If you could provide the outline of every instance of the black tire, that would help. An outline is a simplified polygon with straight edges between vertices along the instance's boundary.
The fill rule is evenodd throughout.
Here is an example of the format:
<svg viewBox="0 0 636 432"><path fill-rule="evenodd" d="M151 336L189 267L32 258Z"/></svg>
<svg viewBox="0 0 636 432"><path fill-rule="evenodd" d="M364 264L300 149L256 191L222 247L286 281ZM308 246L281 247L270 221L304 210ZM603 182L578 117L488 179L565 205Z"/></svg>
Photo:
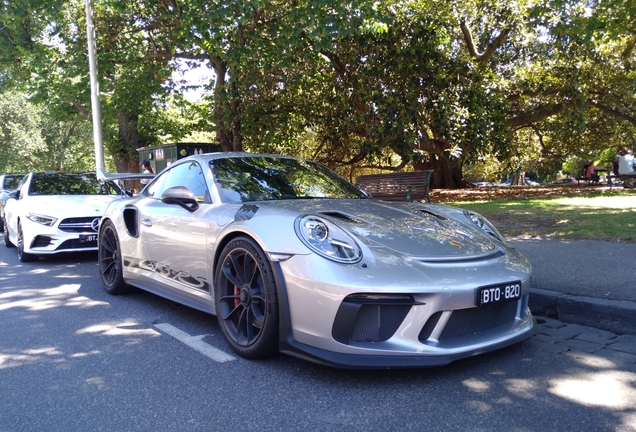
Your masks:
<svg viewBox="0 0 636 432"><path fill-rule="evenodd" d="M117 233L113 223L109 220L106 220L101 228L99 236L98 259L100 275L105 291L112 295L122 295L131 292L131 287L125 283L123 276L123 262L121 254L121 250Z"/></svg>
<svg viewBox="0 0 636 432"><path fill-rule="evenodd" d="M8 227L6 223L6 221L3 226L3 230L4 242L5 246L9 248L15 247L15 245L10 241L9 236Z"/></svg>
<svg viewBox="0 0 636 432"><path fill-rule="evenodd" d="M222 330L231 347L239 356L252 359L265 357L278 353L278 330L279 320L277 291L270 263L261 249L254 241L246 237L239 237L229 242L221 253L216 270L215 301L217 319Z"/></svg>
<svg viewBox="0 0 636 432"><path fill-rule="evenodd" d="M24 263L27 262L31 262L37 259L37 256L29 253L24 252L24 243L23 232L21 227L21 223L18 223L18 243L17 247L18 257L20 261Z"/></svg>

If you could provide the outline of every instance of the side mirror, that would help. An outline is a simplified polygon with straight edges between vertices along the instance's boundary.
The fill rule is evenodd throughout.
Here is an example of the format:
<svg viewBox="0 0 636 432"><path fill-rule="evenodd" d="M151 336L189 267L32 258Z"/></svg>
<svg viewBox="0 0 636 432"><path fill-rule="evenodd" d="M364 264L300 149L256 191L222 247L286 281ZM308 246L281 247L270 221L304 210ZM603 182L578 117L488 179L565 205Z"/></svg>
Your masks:
<svg viewBox="0 0 636 432"><path fill-rule="evenodd" d="M8 193L7 198L10 199L18 199L20 194L20 192L19 190L15 190Z"/></svg>
<svg viewBox="0 0 636 432"><path fill-rule="evenodd" d="M195 196L188 188L181 186L176 186L165 190L161 197L161 201L167 204L176 204L191 212L193 212L198 209L199 205Z"/></svg>
<svg viewBox="0 0 636 432"><path fill-rule="evenodd" d="M364 196L369 199L372 199L372 195L370 193L363 189L360 189Z"/></svg>

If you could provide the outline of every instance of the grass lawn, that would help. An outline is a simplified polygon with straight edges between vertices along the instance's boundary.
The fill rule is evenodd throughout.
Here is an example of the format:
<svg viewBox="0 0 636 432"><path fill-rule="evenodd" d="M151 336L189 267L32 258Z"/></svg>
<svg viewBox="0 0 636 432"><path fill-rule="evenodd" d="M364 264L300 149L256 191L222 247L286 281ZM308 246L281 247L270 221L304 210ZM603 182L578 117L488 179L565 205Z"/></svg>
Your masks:
<svg viewBox="0 0 636 432"><path fill-rule="evenodd" d="M591 194L551 198L511 199L504 200L458 201L445 203L474 211L488 218L500 231L505 237L577 239L586 239L636 243L636 194L632 191L617 190L612 192L589 192Z"/></svg>

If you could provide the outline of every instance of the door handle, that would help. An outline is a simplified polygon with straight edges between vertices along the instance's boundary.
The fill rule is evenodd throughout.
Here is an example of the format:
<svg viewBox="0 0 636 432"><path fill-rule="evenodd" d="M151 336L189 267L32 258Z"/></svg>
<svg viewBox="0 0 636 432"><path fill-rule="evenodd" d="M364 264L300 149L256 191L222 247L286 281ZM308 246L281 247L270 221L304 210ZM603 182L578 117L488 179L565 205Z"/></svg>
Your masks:
<svg viewBox="0 0 636 432"><path fill-rule="evenodd" d="M152 223L150 219L143 219L141 222L141 224L145 226L150 227L152 226Z"/></svg>

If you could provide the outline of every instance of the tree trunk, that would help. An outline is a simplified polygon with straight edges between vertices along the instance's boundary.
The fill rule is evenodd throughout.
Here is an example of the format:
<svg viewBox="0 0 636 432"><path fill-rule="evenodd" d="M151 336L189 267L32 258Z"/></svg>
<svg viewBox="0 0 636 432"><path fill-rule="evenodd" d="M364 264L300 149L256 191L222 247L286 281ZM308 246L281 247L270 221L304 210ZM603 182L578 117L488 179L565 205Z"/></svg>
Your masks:
<svg viewBox="0 0 636 432"><path fill-rule="evenodd" d="M115 164L117 172L124 173L140 173L139 163L140 163L137 149L144 146L139 140L138 123L138 114L132 114L121 111L117 111L118 125L119 150L112 154ZM139 181L124 181L124 188L135 191L141 190Z"/></svg>
<svg viewBox="0 0 636 432"><path fill-rule="evenodd" d="M216 128L216 141L220 144L222 151L226 152L235 151L243 151L242 145L241 124L239 116L240 98L239 98L235 83L229 84L229 92L227 88L228 84L225 78L228 69L224 62L217 60L212 62L216 77L214 89L214 116Z"/></svg>
<svg viewBox="0 0 636 432"><path fill-rule="evenodd" d="M462 169L461 165L451 163L445 156L441 158L432 158L430 161L430 169L434 170L431 180L431 189L454 189L464 187L466 187L466 183L463 180Z"/></svg>
<svg viewBox="0 0 636 432"><path fill-rule="evenodd" d="M526 185L525 178L525 172L520 169L522 168L517 168L517 169L514 174L511 181L511 185Z"/></svg>
<svg viewBox="0 0 636 432"><path fill-rule="evenodd" d="M418 143L418 149L425 151L428 155L428 159L424 164L423 169L430 169L434 170L431 179L431 189L454 189L469 186L463 179L462 166L460 160L450 160L448 151L449 145L444 139L436 139L422 138Z"/></svg>

